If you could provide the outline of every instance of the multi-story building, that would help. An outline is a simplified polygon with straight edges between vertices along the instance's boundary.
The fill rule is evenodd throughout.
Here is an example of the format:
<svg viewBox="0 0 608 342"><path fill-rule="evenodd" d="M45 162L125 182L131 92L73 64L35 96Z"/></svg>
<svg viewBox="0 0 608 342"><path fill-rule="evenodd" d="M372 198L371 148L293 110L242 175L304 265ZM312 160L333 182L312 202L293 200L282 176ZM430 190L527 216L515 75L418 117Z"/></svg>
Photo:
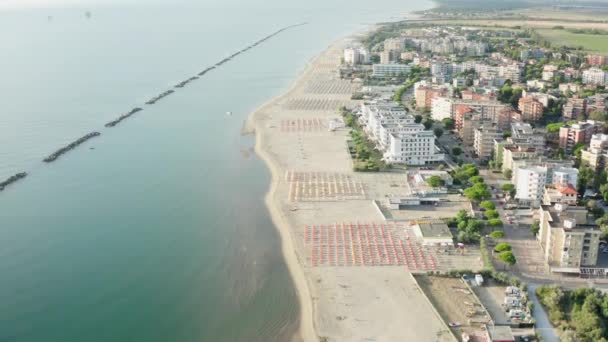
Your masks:
<svg viewBox="0 0 608 342"><path fill-rule="evenodd" d="M557 74L558 72L558 68L554 65L545 65L543 68L542 74L541 76L542 80L547 81L552 81Z"/></svg>
<svg viewBox="0 0 608 342"><path fill-rule="evenodd" d="M541 156L538 150L532 147L513 146L506 145L508 146L503 146L501 155L502 155L501 167L503 172L507 170L513 170L513 165L515 160L533 159Z"/></svg>
<svg viewBox="0 0 608 342"><path fill-rule="evenodd" d="M582 88L582 86L578 84L574 83L561 83L563 84L559 84L558 89L563 93L569 92L574 93L578 93Z"/></svg>
<svg viewBox="0 0 608 342"><path fill-rule="evenodd" d="M608 73L598 68L591 68L582 72L582 80L583 84L587 84L602 85L606 84L608 80Z"/></svg>
<svg viewBox="0 0 608 342"><path fill-rule="evenodd" d="M511 132L512 134L507 141L514 146L531 147L535 148L539 153L543 152L545 148L545 135L532 127L529 123L515 122L511 124Z"/></svg>
<svg viewBox="0 0 608 342"><path fill-rule="evenodd" d="M536 121L540 119L543 113L544 107L542 103L533 97L524 97L520 98L518 104L518 108L522 115L522 119L526 121Z"/></svg>
<svg viewBox="0 0 608 342"><path fill-rule="evenodd" d="M601 123L592 120L576 123L578 124L566 125L560 128L559 135L559 146L567 152L571 152L577 143L582 143L587 144L590 142L593 135L602 131L603 127Z"/></svg>
<svg viewBox="0 0 608 342"><path fill-rule="evenodd" d="M575 187L571 184L558 184L556 185L546 185L544 192L543 200L542 205L553 205L559 203L570 205L577 205L577 197L578 193Z"/></svg>
<svg viewBox="0 0 608 342"><path fill-rule="evenodd" d="M452 118L452 99L445 97L436 97L431 99L431 115L432 119L436 121L440 121L446 118Z"/></svg>
<svg viewBox="0 0 608 342"><path fill-rule="evenodd" d="M400 56L400 52L392 50L386 50L382 52L380 52L380 64L389 64L397 62Z"/></svg>
<svg viewBox="0 0 608 342"><path fill-rule="evenodd" d="M583 150L581 154L581 161L595 170L598 170L606 167L606 162L608 159L608 135L604 134L594 134L591 139L589 148Z"/></svg>
<svg viewBox="0 0 608 342"><path fill-rule="evenodd" d="M523 62L529 59L538 59L536 60L543 58L545 55L544 50L538 48L534 48L532 49L522 50L520 53L520 58Z"/></svg>
<svg viewBox="0 0 608 342"><path fill-rule="evenodd" d="M595 266L597 263L600 237L601 233L596 225L588 221L586 208L570 206L559 203L552 206L543 204L540 208L540 228L537 238L543 251L544 258L552 272L577 273L582 266Z"/></svg>
<svg viewBox="0 0 608 342"><path fill-rule="evenodd" d="M498 72L498 76L499 76L506 80L510 80L514 83L518 83L521 81L521 77L522 71L523 69L521 65L517 64L513 64L509 65L501 65L499 68Z"/></svg>
<svg viewBox="0 0 608 342"><path fill-rule="evenodd" d="M584 98L580 98L576 97L569 98L566 103L563 107L563 116L565 120L579 120L583 118L586 112L586 102Z"/></svg>
<svg viewBox="0 0 608 342"><path fill-rule="evenodd" d="M444 154L440 153L439 149L435 144L435 137L433 131L418 130L418 131L407 133L406 132L394 133L390 135L390 142L384 154L384 160L388 163L401 163L409 165L423 165L439 163L444 161Z"/></svg>
<svg viewBox="0 0 608 342"><path fill-rule="evenodd" d="M508 130L511 122L511 115L510 106L493 100L485 100L481 101L471 100L452 100L452 109L453 117L456 123L456 129L460 128L465 118L463 115L470 110L478 114L477 117L468 117L473 119L477 119L480 121L491 121L497 124L497 128L504 130Z"/></svg>
<svg viewBox="0 0 608 342"><path fill-rule="evenodd" d="M575 186L578 182L578 176L579 172L577 168L562 166L558 166L553 168L549 168L547 182L555 185L559 184L563 185L570 184Z"/></svg>
<svg viewBox="0 0 608 342"><path fill-rule="evenodd" d="M492 124L486 124L476 128L474 131L474 142L473 146L478 158L482 160L489 160L492 156L493 152L494 140L497 139L502 139L503 131L492 126Z"/></svg>
<svg viewBox="0 0 608 342"><path fill-rule="evenodd" d="M399 64L375 64L372 66L373 70L372 77L376 77L380 78L387 77L394 77L402 75L407 75L411 70L411 65Z"/></svg>
<svg viewBox="0 0 608 342"><path fill-rule="evenodd" d="M603 112L607 112L608 107L606 102L607 100L607 94L595 94L597 95L590 96L586 98L586 113L588 116L591 112L596 111Z"/></svg>
<svg viewBox="0 0 608 342"><path fill-rule="evenodd" d="M432 131L424 131L424 125L415 123L412 115L406 113L404 108L393 103L385 103L372 102L362 104L360 110L361 114L359 120L370 140L374 141L378 149L383 152L386 163L404 163L410 165L422 165L440 162L444 160L444 156L435 145L435 137Z"/></svg>
<svg viewBox="0 0 608 342"><path fill-rule="evenodd" d="M432 109L432 99L439 97L446 97L450 90L446 87L429 86L421 85L417 85L414 92L416 103L417 108L421 109L425 108Z"/></svg>
<svg viewBox="0 0 608 342"><path fill-rule="evenodd" d="M608 64L608 60L607 56L603 55L594 54L590 54L586 56L586 63L592 66L602 66Z"/></svg>
<svg viewBox="0 0 608 342"><path fill-rule="evenodd" d="M524 167L520 167L516 170L513 171L517 173L516 192L515 198L521 203L524 203L536 207L540 204L543 195L547 177L547 168L539 166L526 166Z"/></svg>
<svg viewBox="0 0 608 342"><path fill-rule="evenodd" d="M369 52L365 48L357 47L351 47L344 50L344 63L349 65L353 65L364 64L369 63L370 59Z"/></svg>

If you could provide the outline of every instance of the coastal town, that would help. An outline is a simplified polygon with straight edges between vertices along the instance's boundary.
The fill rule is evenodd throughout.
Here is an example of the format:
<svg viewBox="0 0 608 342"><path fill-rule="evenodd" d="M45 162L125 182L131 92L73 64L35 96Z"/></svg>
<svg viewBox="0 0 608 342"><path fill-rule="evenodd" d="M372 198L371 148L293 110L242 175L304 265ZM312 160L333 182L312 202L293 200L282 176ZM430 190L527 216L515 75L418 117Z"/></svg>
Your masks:
<svg viewBox="0 0 608 342"><path fill-rule="evenodd" d="M607 287L608 253L608 174L606 170L608 155L608 54L594 53L564 46L552 47L532 29L486 27L405 21L381 26L375 31L334 44L311 64L291 91L254 114L259 154L271 165L276 188L270 197L277 225L289 233L293 259L304 268L299 276L306 279L310 307L303 303L303 326L308 324L320 340L530 341L537 340L597 341L606 336L604 303L608 300L598 289ZM591 318L598 324L582 324Z"/></svg>

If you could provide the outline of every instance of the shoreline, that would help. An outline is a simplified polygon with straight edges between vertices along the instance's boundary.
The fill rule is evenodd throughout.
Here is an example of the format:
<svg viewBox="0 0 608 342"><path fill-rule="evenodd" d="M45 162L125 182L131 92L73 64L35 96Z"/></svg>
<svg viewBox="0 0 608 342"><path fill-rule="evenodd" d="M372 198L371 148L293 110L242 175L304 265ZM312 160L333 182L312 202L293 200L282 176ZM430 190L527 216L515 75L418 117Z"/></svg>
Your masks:
<svg viewBox="0 0 608 342"><path fill-rule="evenodd" d="M290 341L301 342L328 340L348 341L372 338L379 340L409 339L424 336L445 341L453 341L446 333L445 323L434 314L434 308L428 306L428 298L409 291L415 287L410 273L399 267L367 268L320 268L309 265L307 254L309 250L304 241L304 226L315 220L325 223L348 219L345 209L358 219L376 221L383 219L369 201L319 202L301 202L288 200L289 182L281 178L288 172L329 172L355 177L350 158L343 146L348 131L329 132L325 126L314 132L285 132L280 130L286 122L299 119L326 120L339 117L336 105L353 105L359 103L350 99L353 89L358 86L335 77L342 49L349 42L381 25L373 24L337 39L309 60L285 91L273 97L250 113L243 125L242 134L255 134L254 151L266 165L271 174L271 181L264 200L272 221L280 237L282 254L294 285L300 308L299 320ZM423 322L411 324L405 332L399 322L415 320L418 315ZM403 306L420 307L422 311L417 315L403 310ZM323 89L320 85L333 87L331 92ZM344 306L345 301L353 302ZM409 15L401 20L409 20Z"/></svg>
<svg viewBox="0 0 608 342"><path fill-rule="evenodd" d="M284 92L272 98L253 111L246 119L241 134L254 134L255 138L254 151L267 167L271 175L271 181L264 200L272 221L280 237L282 254L294 286L300 307L300 313L298 319L298 328L293 334L290 340L294 342L311 342L320 340L313 321L314 310L311 294L303 267L298 257L288 222L281 212L280 206L276 197L281 173L277 164L270 155L261 131L256 125L260 123L259 116L263 111L279 103L282 98L286 97L305 81L305 76L313 67L315 61L319 59L322 54L328 47L308 61L304 67ZM334 42L330 46L338 44Z"/></svg>

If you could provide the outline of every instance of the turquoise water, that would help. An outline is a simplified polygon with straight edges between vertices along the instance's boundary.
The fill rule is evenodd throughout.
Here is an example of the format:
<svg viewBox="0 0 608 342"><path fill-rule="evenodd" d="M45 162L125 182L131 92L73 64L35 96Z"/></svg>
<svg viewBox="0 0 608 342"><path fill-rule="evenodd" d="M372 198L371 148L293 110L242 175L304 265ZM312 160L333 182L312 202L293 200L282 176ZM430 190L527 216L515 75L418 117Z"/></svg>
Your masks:
<svg viewBox="0 0 608 342"><path fill-rule="evenodd" d="M52 8L0 11L0 38L3 55L0 59L0 180L23 170L31 175L0 193L0 341L286 341L297 325L299 309L295 292L280 253L280 242L262 201L269 184L269 174L263 163L252 154L253 139L239 134L244 120L256 107L284 90L309 60L335 39L375 21L391 19L408 11L431 7L428 2L409 3L397 0L333 2L314 0L297 4L274 0L198 2L178 1L87 2L87 7L57 5ZM166 89L279 28L304 21L310 24L285 32L237 58L109 130L102 125ZM95 129L103 134L49 165L40 160L56 149ZM83 15L86 10L93 12L90 20Z"/></svg>

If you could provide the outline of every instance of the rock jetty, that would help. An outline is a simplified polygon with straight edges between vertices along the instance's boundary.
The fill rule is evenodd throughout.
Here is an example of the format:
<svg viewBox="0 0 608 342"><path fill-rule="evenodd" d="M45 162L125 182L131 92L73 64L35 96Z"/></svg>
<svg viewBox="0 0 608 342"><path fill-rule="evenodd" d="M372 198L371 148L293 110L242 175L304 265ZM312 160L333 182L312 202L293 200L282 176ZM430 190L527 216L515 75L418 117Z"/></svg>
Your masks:
<svg viewBox="0 0 608 342"><path fill-rule="evenodd" d="M181 88L188 84L189 83L199 78L198 76L193 76L181 82L174 86L176 88Z"/></svg>
<svg viewBox="0 0 608 342"><path fill-rule="evenodd" d="M168 90L152 98L148 101L147 100L146 104L151 105L155 104L156 102L169 95L175 92L174 90Z"/></svg>
<svg viewBox="0 0 608 342"><path fill-rule="evenodd" d="M214 69L215 67L216 66L212 66L198 73L198 76L202 76L206 74L208 72Z"/></svg>
<svg viewBox="0 0 608 342"><path fill-rule="evenodd" d="M17 181L26 177L28 173L24 172L20 172L8 178L4 181L0 182L0 191L2 191L6 188L5 187Z"/></svg>
<svg viewBox="0 0 608 342"><path fill-rule="evenodd" d="M113 127L115 126L123 120L144 109L137 107L135 108L134 108L130 111L126 113L123 114L116 119L105 124L105 127Z"/></svg>
<svg viewBox="0 0 608 342"><path fill-rule="evenodd" d="M54 161L64 154L68 152L90 139L102 134L98 132L92 132L87 134L73 142L61 148L45 158L43 161L49 163Z"/></svg>

